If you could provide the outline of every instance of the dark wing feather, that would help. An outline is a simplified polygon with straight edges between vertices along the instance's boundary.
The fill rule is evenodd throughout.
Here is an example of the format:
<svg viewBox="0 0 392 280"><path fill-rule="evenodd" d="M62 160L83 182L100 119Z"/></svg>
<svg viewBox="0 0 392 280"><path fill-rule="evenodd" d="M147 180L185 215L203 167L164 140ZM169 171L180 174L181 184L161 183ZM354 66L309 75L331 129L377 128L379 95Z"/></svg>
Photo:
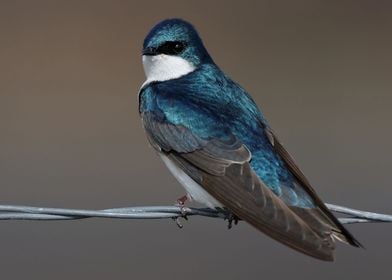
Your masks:
<svg viewBox="0 0 392 280"><path fill-rule="evenodd" d="M151 144L160 151L164 153L185 172L215 198L229 209L237 216L273 238L301 252L323 260L333 260L334 243L331 236L330 227L325 226L316 231L299 216L295 210L291 209L266 186L255 173L250 166L251 155L247 148L235 137L220 141L216 139L206 140L199 138L186 128L156 120L153 116L143 112L142 117Z"/></svg>
<svg viewBox="0 0 392 280"><path fill-rule="evenodd" d="M192 133L186 128L179 125L175 125L161 121L157 120L155 116L151 113L146 112L142 114L142 119L147 135L149 141L152 146L157 150L169 151L172 150L183 153L191 152L204 146L208 142L196 136Z"/></svg>
<svg viewBox="0 0 392 280"><path fill-rule="evenodd" d="M331 237L331 232L325 231L321 233L316 232L310 227L265 185L252 170L248 161L241 163L237 163L230 161L225 161L221 158L221 163L215 163L225 170L224 174L220 175L215 175L205 171L204 166L209 165L209 162L203 164L199 157L200 151L196 151L186 155L173 152L168 153L168 156L190 176L202 186L216 199L224 205L238 217L246 221L261 231L278 241L305 254L324 260L333 261L334 242Z"/></svg>
<svg viewBox="0 0 392 280"><path fill-rule="evenodd" d="M312 198L315 202L318 208L311 209L307 209L296 207L291 207L291 209L307 222L313 229L321 229L320 224L329 225L335 237L342 241L357 247L363 247L330 211L318 196L307 179L288 152L283 146L271 129L268 126L265 131L269 139L275 150L283 160L300 185Z"/></svg>

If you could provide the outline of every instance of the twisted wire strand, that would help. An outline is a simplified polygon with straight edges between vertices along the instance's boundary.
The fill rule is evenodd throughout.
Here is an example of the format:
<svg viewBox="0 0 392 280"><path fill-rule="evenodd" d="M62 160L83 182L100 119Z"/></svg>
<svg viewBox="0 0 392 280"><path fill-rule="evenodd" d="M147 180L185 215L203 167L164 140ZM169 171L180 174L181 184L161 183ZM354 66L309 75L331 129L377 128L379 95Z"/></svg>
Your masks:
<svg viewBox="0 0 392 280"><path fill-rule="evenodd" d="M171 206L147 206L131 207L96 210L51 208L27 206L7 205L0 205L0 220L37 220L42 221L65 220L72 220L92 218L139 219L175 219L186 216L200 216L225 219L229 218L229 213L223 210L215 210L207 208L198 208ZM392 222L392 215L383 214L360 210L332 204L326 204L331 211L342 214L347 215L347 217L338 218L344 224L386 222Z"/></svg>

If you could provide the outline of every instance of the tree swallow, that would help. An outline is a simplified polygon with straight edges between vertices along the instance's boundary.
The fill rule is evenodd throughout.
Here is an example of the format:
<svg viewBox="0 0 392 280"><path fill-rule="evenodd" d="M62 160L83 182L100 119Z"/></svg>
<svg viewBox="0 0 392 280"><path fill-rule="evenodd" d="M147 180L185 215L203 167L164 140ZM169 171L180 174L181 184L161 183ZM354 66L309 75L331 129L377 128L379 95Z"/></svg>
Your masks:
<svg viewBox="0 0 392 280"><path fill-rule="evenodd" d="M147 78L139 91L139 111L149 142L158 153L170 171L186 190L188 197L211 208L226 208L236 217L249 223L257 229L284 244L307 255L323 260L332 261L334 257L335 239L358 247L362 246L326 207L297 165L279 141L256 104L245 90L223 73L210 56L196 30L190 23L180 19L168 19L157 24L148 34L144 41L142 55L144 70Z"/></svg>

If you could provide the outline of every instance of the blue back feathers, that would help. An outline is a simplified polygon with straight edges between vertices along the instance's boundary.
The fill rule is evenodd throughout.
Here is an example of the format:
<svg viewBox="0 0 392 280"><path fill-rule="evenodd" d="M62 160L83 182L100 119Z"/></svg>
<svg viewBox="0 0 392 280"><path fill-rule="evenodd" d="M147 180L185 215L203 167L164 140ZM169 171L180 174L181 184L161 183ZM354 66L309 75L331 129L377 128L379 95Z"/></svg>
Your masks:
<svg viewBox="0 0 392 280"><path fill-rule="evenodd" d="M244 143L252 154L251 166L262 181L288 204L301 207L314 207L314 202L306 192L296 184L296 180L280 157L275 151L266 134L264 129L269 126L255 103L245 90L224 74L213 62L193 26L183 20L173 19L163 21L153 28L144 41L144 48L159 45L166 40L186 40L192 48L180 55L197 66L196 70L180 78L161 82L153 82L142 89L140 95L140 112L150 112L161 122L184 126L203 139L211 139L215 138L226 139L234 135Z"/></svg>

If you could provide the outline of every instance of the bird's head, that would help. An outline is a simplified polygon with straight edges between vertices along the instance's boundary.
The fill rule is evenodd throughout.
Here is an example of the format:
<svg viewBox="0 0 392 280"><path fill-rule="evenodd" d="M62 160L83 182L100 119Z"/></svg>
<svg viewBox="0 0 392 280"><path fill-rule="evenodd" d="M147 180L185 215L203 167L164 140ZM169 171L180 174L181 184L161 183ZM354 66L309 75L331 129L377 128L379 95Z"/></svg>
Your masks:
<svg viewBox="0 0 392 280"><path fill-rule="evenodd" d="M143 64L146 76L148 81L163 81L178 78L191 72L198 68L202 63L212 63L212 60L202 42L202 41L194 27L189 23L180 19L167 19L155 25L145 38L143 46Z"/></svg>

